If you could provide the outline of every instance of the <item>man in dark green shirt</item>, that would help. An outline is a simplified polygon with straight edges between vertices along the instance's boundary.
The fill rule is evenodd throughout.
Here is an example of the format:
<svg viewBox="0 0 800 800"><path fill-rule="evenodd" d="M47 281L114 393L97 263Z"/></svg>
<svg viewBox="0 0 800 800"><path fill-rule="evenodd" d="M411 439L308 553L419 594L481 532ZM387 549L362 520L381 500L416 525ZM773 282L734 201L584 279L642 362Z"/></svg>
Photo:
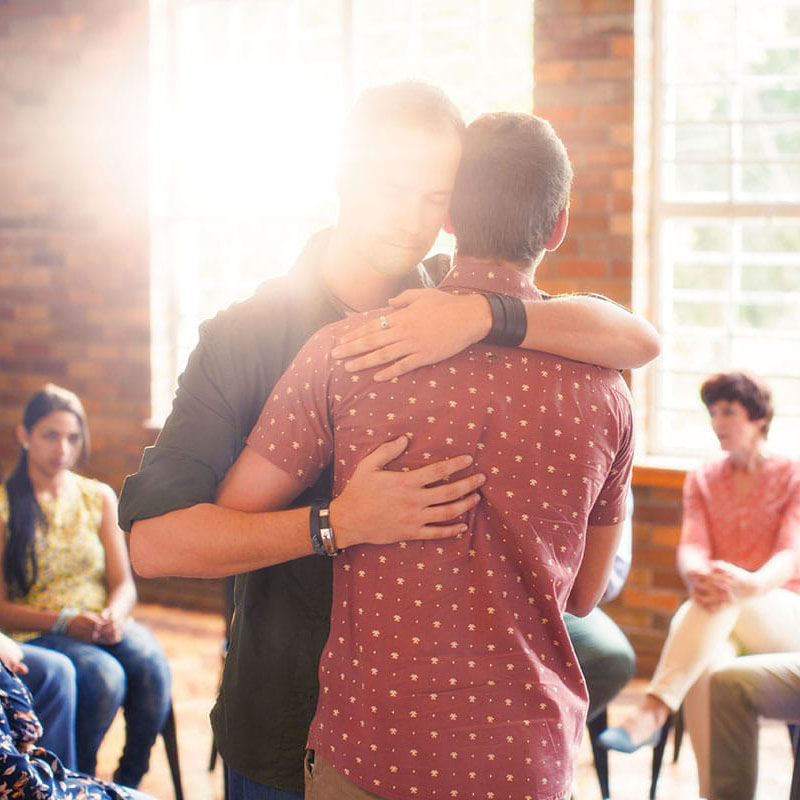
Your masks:
<svg viewBox="0 0 800 800"><path fill-rule="evenodd" d="M348 132L339 187L341 206L336 228L311 240L289 275L266 283L250 300L234 306L201 326L199 343L181 377L173 408L155 445L146 450L139 472L126 480L120 503L120 522L131 534L131 553L135 568L143 575L236 576L235 611L222 685L212 718L217 745L230 773L231 800L302 797L302 762L308 728L316 707L318 659L328 633L331 591L330 562L312 554L307 507L311 496L330 493L327 475L289 511L247 514L212 505L226 471L236 458L272 387L306 340L321 327L348 314L386 304L385 279L378 290L367 280L351 280L355 263L396 279L396 290L432 285L418 263L431 246L445 218L460 151L461 120L456 109L437 89L413 83L369 90L356 105ZM459 457L406 474L381 469L403 450L403 442L388 442L362 461L346 490L330 506L336 530L350 529L349 539L373 543L455 535L459 524L431 525L452 520L475 503L479 476L428 487L467 465ZM613 367L635 366L653 358L653 329L611 304L584 298L532 304L527 308L528 332L521 345ZM377 340L389 330L397 338L376 358L401 359L401 370L443 358L486 336L494 321L486 298L444 296L430 289L408 307L385 315Z"/></svg>

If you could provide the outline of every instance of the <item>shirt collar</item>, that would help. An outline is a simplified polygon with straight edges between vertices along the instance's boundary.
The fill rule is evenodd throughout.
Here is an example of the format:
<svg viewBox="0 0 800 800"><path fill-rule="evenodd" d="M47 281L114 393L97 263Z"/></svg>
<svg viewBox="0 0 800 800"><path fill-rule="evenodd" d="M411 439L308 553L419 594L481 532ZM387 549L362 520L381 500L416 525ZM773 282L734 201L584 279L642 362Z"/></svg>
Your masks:
<svg viewBox="0 0 800 800"><path fill-rule="evenodd" d="M291 270L293 274L318 283L323 294L331 305L335 307L342 317L354 312L332 294L322 282L319 274L320 266L332 232L333 228L325 228L312 235L296 260ZM397 293L414 288L431 288L437 286L423 263L416 265L398 285ZM434 268L441 263L436 256L429 260Z"/></svg>
<svg viewBox="0 0 800 800"><path fill-rule="evenodd" d="M508 295L524 299L540 300L543 296L527 276L515 268L487 260L471 259L465 263L460 261L456 255L455 263L438 288L452 290L459 289Z"/></svg>

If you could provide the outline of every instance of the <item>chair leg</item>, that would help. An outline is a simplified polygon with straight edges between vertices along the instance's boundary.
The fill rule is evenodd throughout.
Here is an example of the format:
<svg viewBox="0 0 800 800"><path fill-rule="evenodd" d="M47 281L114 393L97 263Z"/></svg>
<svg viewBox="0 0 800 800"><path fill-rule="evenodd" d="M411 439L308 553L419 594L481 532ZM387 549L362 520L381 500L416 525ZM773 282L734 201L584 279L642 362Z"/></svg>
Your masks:
<svg viewBox="0 0 800 800"><path fill-rule="evenodd" d="M173 705L171 703L169 711L162 733L174 789L175 796L175 800L183 800L183 793L178 751L176 727Z"/></svg>
<svg viewBox="0 0 800 800"><path fill-rule="evenodd" d="M790 729L794 727L794 764L790 792L790 800L800 800L800 735L798 735L798 725L790 726Z"/></svg>
<svg viewBox="0 0 800 800"><path fill-rule="evenodd" d="M608 751L598 744L597 738L601 732L608 727L606 708L604 709L587 724L595 768L603 800L607 800L610 796L608 765Z"/></svg>
<svg viewBox="0 0 800 800"><path fill-rule="evenodd" d="M670 730L673 724L675 715L670 715L662 728L658 742L654 748L651 775L651 782L649 794L649 800L655 800L657 785L663 760L664 753L666 746Z"/></svg>
<svg viewBox="0 0 800 800"><path fill-rule="evenodd" d="M791 744L793 751L796 747L798 743L798 739L800 738L800 723L788 723L787 726Z"/></svg>
<svg viewBox="0 0 800 800"><path fill-rule="evenodd" d="M677 763L682 743L685 728L684 727L683 706L681 705L675 714L674 725L673 759L673 763Z"/></svg>
<svg viewBox="0 0 800 800"><path fill-rule="evenodd" d="M215 768L217 759L218 753L215 740L212 735L212 740L210 753L208 767L208 772L213 772Z"/></svg>

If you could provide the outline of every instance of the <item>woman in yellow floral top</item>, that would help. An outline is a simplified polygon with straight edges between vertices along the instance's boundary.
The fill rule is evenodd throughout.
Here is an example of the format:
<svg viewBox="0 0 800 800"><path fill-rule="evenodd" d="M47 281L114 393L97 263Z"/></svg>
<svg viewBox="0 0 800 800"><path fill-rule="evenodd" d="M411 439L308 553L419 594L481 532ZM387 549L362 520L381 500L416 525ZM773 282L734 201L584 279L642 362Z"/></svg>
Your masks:
<svg viewBox="0 0 800 800"><path fill-rule="evenodd" d="M120 705L125 710L126 742L114 779L117 783L135 788L148 768L150 750L165 721L170 701L170 672L164 653L151 634L129 617L137 599L123 535L116 522L116 499L111 487L71 471L78 459L88 451L88 431L83 407L76 395L50 383L30 398L17 432L22 449L17 465L0 491L0 552L3 564L0 579L0 627L31 646L55 649L70 658L76 668L78 689L76 729L78 770L93 775L98 748Z"/></svg>

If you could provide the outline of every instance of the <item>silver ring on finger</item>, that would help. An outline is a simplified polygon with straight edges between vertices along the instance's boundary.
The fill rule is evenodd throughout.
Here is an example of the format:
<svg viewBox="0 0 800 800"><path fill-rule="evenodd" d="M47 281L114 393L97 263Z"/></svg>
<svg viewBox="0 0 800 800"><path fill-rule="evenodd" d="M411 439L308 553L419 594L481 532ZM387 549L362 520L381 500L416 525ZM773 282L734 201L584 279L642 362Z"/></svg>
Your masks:
<svg viewBox="0 0 800 800"><path fill-rule="evenodd" d="M386 315L380 315L379 320L380 329L385 330L389 328L390 324L388 319Z"/></svg>

